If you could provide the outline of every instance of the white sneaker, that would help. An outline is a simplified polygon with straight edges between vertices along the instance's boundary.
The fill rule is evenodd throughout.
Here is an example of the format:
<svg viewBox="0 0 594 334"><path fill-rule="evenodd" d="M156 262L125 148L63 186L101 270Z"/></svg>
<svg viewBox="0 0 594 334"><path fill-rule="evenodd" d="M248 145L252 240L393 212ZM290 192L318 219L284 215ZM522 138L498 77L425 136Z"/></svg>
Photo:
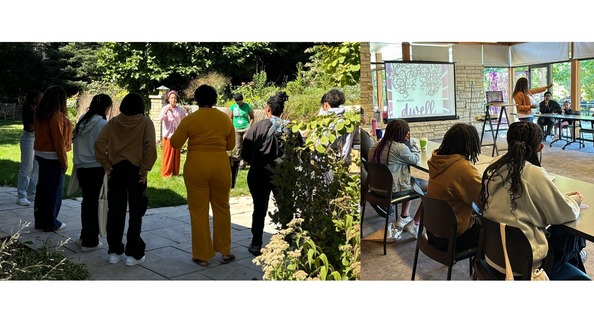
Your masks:
<svg viewBox="0 0 594 334"><path fill-rule="evenodd" d="M401 230L409 223L413 221L413 217L409 216L405 218L403 218L400 216L398 216L398 218L396 222L396 227Z"/></svg>
<svg viewBox="0 0 594 334"><path fill-rule="evenodd" d="M121 260L126 259L126 255L124 254L119 254L119 255L115 253L111 253L109 257L109 263L114 264L115 264L121 261Z"/></svg>
<svg viewBox="0 0 594 334"><path fill-rule="evenodd" d="M60 227L58 227L55 231L61 230L65 229L67 225L65 223L61 223Z"/></svg>
<svg viewBox="0 0 594 334"><path fill-rule="evenodd" d="M401 236L402 231L396 228L396 226L394 222L392 222L388 224L388 229L387 234L388 232L387 239L389 241L393 241L398 240L402 237Z"/></svg>
<svg viewBox="0 0 594 334"><path fill-rule="evenodd" d="M27 198L19 198L16 203L17 204L23 206L30 206L31 203L30 202Z"/></svg>
<svg viewBox="0 0 594 334"><path fill-rule="evenodd" d="M145 262L145 256L138 260L136 259L132 256L128 257L127 256L126 262L126 266L132 266Z"/></svg>
<svg viewBox="0 0 594 334"><path fill-rule="evenodd" d="M100 249L102 248L103 244L100 240L97 245L93 247L89 247L81 246L81 251L83 252L87 252Z"/></svg>
<svg viewBox="0 0 594 334"><path fill-rule="evenodd" d="M404 232L407 232L410 233L416 240L418 236L418 226L413 222L415 221L411 221L405 225L403 229Z"/></svg>

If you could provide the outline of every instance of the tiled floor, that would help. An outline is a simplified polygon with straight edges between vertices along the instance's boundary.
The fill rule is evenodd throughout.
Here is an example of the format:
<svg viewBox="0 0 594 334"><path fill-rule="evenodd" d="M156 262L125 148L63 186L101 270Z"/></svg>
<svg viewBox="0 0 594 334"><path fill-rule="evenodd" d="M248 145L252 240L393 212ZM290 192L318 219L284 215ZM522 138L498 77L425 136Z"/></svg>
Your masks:
<svg viewBox="0 0 594 334"><path fill-rule="evenodd" d="M108 264L107 241L102 237L103 249L83 253L75 243L80 234L80 199L64 199L59 216L60 220L67 224L66 229L54 233L42 232L33 228L33 206L23 207L16 204L16 188L0 187L0 237L15 233L22 227L20 241L30 241L34 245L41 245L46 242L56 245L62 244L61 249L70 261L85 264L90 273L90 280L262 280L262 269L251 262L255 257L246 250L251 238L250 228L251 224L252 204L251 197L239 197L231 198L232 229L232 253L238 258L229 264L220 265L220 253L209 261L209 267L201 267L191 261L191 237L189 213L186 205L180 206L149 209L143 219L142 236L147 245L145 262L129 268L122 262L115 264ZM264 242L267 243L274 232L268 216L265 229ZM271 197L270 210L275 208Z"/></svg>

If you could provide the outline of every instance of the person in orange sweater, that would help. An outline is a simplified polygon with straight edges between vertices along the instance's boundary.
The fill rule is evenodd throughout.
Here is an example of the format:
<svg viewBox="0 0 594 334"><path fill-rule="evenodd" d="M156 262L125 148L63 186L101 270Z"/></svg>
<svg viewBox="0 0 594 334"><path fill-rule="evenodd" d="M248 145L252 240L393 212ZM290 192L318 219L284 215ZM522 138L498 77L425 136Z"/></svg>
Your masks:
<svg viewBox="0 0 594 334"><path fill-rule="evenodd" d="M155 131L154 125L151 119L144 115L145 107L143 98L139 94L131 93L124 97L120 105L120 114L112 119L104 126L95 143L94 147L96 160L100 163L109 177L108 186L108 205L107 236L109 259L109 263L114 264L126 259L126 266L133 266L145 262L145 251L146 245L141 236L142 218L147 208L148 200L146 196L147 180L147 174L152 168L157 158ZM122 241L125 224L127 207L129 207L129 220L126 246Z"/></svg>
<svg viewBox="0 0 594 334"><path fill-rule="evenodd" d="M515 102L519 121L526 121L533 122L534 116L533 109L537 109L537 105L532 95L532 94L544 92L549 88L553 86L552 82L546 86L541 87L533 89L528 89L528 82L527 78L523 77L517 80L512 96Z"/></svg>
<svg viewBox="0 0 594 334"><path fill-rule="evenodd" d="M429 175L427 197L445 200L452 208L457 218L457 235L456 250L477 246L480 228L475 222L473 212L472 203L478 203L481 186L481 175L473 165L477 162L481 151L478 133L474 126L458 122L448 129L438 149L434 151L428 163ZM447 249L447 240L433 235L428 232L428 239L438 247Z"/></svg>
<svg viewBox="0 0 594 334"><path fill-rule="evenodd" d="M72 125L67 116L66 93L62 86L52 86L46 90L35 113L34 122L35 139L34 144L35 158L39 165L39 173L34 202L34 212L35 228L47 232L51 232L63 229L67 226L57 219L61 207L65 173L68 168L67 152L72 149Z"/></svg>

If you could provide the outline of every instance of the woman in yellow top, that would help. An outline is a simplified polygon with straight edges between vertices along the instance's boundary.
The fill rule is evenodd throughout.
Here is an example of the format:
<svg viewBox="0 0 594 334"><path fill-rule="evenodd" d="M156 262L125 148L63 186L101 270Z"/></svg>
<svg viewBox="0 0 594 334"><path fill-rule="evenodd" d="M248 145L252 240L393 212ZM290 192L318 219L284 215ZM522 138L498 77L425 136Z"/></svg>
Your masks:
<svg viewBox="0 0 594 334"><path fill-rule="evenodd" d="M235 147L235 130L232 122L228 115L213 107L217 100L217 92L212 86L202 85L196 89L194 96L199 106L198 110L183 119L171 138L170 143L173 148L180 149L188 139L188 151L186 161L184 165L183 176L187 191L187 200L190 213L192 236L192 255L193 261L202 266L208 266L208 261L218 252L222 254L221 263L225 264L234 260L235 256L230 253L231 241L231 223L229 199L231 186L231 169L227 152ZM213 213L213 237L211 241L209 222L209 202L212 207Z"/></svg>
<svg viewBox="0 0 594 334"><path fill-rule="evenodd" d="M512 96L515 102L519 121L527 121L532 122L534 118L532 111L534 109L537 107L536 102L533 97L532 94L543 92L554 85L551 83L546 86L541 87L533 89L528 89L528 82L527 78L523 77L517 80Z"/></svg>

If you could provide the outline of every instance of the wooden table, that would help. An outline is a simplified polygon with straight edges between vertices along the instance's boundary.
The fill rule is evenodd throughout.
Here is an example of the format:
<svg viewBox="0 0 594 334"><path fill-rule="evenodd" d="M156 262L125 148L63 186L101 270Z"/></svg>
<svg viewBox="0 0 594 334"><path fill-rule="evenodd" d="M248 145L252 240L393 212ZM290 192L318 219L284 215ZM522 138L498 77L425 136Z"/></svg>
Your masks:
<svg viewBox="0 0 594 334"><path fill-rule="evenodd" d="M582 208L578 220L561 225L564 228L569 232L578 236L583 237L588 240L594 242L594 184L554 174L550 174L556 177L554 181L560 191L565 192L569 192L576 191L580 193L584 196L583 203L589 206L589 208Z"/></svg>

